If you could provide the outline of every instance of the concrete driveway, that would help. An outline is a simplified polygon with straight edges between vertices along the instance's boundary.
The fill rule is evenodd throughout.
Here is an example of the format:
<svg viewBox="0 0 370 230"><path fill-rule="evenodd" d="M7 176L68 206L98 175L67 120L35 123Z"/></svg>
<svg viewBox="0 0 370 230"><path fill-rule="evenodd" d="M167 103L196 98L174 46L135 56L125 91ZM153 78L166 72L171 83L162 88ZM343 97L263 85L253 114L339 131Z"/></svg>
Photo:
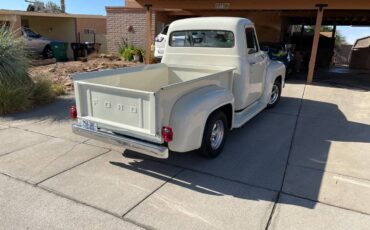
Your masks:
<svg viewBox="0 0 370 230"><path fill-rule="evenodd" d="M116 147L77 136L71 133L68 109L73 102L72 96L62 98L52 105L41 107L27 113L0 118L0 229L202 229L370 229L370 92L361 90L335 87L327 85L306 85L301 82L291 82L286 84L281 102L276 108L263 112L240 129L231 132L223 153L218 159L207 160L194 153L173 153L167 160L158 160Z"/></svg>

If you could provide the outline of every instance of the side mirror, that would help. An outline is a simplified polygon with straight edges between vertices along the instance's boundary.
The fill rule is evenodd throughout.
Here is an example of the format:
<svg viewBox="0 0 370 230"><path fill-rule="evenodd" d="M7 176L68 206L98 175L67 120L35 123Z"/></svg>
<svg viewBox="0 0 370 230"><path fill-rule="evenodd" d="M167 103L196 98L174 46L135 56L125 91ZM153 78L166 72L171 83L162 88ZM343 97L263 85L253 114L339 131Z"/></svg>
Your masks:
<svg viewBox="0 0 370 230"><path fill-rule="evenodd" d="M250 50L249 48L248 54L252 54L257 52L257 50L253 48L251 48Z"/></svg>
<svg viewBox="0 0 370 230"><path fill-rule="evenodd" d="M268 52L270 50L266 47L260 47L261 51Z"/></svg>

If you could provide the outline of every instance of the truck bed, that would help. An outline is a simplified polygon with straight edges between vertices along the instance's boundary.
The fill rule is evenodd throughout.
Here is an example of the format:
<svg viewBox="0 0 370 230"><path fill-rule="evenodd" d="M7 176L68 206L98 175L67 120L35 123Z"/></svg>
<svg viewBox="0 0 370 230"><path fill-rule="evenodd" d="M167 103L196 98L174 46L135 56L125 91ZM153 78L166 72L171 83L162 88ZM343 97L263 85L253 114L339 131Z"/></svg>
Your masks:
<svg viewBox="0 0 370 230"><path fill-rule="evenodd" d="M78 74L74 76L76 96L76 103L80 122L87 121L91 127L90 122L94 124L92 127L96 129L103 129L124 135L126 135L153 142L162 143L160 132L161 128L169 122L171 109L177 99L192 90L209 85L218 85L232 90L232 68L199 67L189 66L180 66L160 64L135 67Z"/></svg>

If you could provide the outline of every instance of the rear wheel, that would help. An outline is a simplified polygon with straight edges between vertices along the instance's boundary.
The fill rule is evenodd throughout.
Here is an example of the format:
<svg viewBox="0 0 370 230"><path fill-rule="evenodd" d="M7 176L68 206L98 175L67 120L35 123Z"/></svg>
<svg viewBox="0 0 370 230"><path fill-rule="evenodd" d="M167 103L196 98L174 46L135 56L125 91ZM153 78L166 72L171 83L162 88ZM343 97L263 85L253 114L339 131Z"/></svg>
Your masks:
<svg viewBox="0 0 370 230"><path fill-rule="evenodd" d="M276 79L273 85L270 97L270 100L267 106L267 108L273 108L279 102L281 95L281 91L282 87L281 85L281 81L280 79Z"/></svg>
<svg viewBox="0 0 370 230"><path fill-rule="evenodd" d="M210 158L214 158L218 156L222 152L229 129L227 119L225 114L221 111L217 111L211 114L206 123L206 124L203 136L202 145L198 152L204 156Z"/></svg>

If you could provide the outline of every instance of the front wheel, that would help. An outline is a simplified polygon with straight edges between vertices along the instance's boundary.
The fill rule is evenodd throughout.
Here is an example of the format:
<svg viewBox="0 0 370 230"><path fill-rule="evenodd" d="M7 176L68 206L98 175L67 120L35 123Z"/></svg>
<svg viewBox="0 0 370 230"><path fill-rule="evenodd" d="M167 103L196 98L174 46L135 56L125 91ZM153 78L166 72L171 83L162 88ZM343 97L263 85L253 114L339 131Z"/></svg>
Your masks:
<svg viewBox="0 0 370 230"><path fill-rule="evenodd" d="M222 111L217 111L211 115L206 122L206 124L203 136L202 145L198 152L204 156L210 158L215 158L222 152L229 129L227 119L225 115Z"/></svg>
<svg viewBox="0 0 370 230"><path fill-rule="evenodd" d="M267 108L273 108L279 102L281 95L282 88L280 79L276 79L273 85L271 93L269 102L267 106Z"/></svg>

